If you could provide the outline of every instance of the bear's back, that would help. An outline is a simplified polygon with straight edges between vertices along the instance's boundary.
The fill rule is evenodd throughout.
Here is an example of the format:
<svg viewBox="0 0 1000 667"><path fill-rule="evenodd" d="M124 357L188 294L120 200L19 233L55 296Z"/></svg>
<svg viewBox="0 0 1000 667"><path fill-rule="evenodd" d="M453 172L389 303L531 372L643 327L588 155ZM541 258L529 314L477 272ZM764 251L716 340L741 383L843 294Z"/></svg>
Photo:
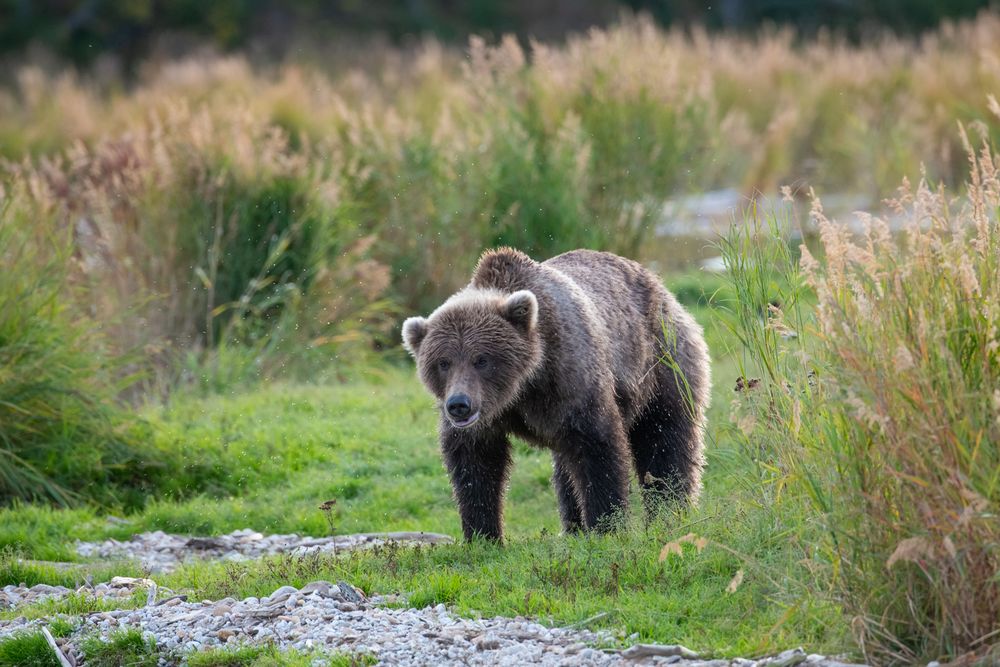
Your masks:
<svg viewBox="0 0 1000 667"><path fill-rule="evenodd" d="M653 377L647 372L655 364L660 353L662 337L661 321L665 315L667 292L653 274L637 263L610 253L585 250L574 250L545 261L540 266L556 270L571 280L589 299L605 333L608 346L606 355L616 382L616 394L640 403Z"/></svg>

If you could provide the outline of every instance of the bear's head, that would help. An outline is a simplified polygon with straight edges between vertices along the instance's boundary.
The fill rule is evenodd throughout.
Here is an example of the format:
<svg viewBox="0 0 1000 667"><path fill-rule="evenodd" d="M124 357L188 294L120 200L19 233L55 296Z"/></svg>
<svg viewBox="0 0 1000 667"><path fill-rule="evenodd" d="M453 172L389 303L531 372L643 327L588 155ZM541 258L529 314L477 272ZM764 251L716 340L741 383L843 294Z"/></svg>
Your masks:
<svg viewBox="0 0 1000 667"><path fill-rule="evenodd" d="M403 344L415 359L422 382L438 400L444 416L453 427L462 428L488 424L513 403L522 389L542 363L542 347L538 327L538 301L532 292L524 290L508 294L497 291L470 287L453 296L427 318L411 316L403 325Z"/></svg>

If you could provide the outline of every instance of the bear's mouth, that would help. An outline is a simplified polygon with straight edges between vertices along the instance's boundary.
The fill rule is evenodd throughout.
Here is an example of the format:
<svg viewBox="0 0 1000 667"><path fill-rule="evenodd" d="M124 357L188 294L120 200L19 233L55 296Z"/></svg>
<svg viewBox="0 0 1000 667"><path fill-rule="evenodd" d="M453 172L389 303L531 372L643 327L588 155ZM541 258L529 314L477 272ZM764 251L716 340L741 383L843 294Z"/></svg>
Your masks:
<svg viewBox="0 0 1000 667"><path fill-rule="evenodd" d="M451 421L452 425L458 428L464 428L468 427L472 425L478 421L480 417L480 413L478 410L467 418L463 420L456 420L449 417L449 421Z"/></svg>

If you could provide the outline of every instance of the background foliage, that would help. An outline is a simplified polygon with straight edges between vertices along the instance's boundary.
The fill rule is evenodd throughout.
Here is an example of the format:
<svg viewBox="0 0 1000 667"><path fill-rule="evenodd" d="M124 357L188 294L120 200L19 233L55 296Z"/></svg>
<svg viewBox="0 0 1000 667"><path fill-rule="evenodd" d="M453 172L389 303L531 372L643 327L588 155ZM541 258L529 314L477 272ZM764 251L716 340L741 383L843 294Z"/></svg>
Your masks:
<svg viewBox="0 0 1000 667"><path fill-rule="evenodd" d="M228 0L206 3L195 0L88 0L80 3L63 0L3 0L0 4L0 52L18 52L30 45L41 45L77 63L89 63L102 54L115 54L131 68L154 48L176 48L194 38L214 44L221 49L243 48L255 44L285 54L291 42L307 37L328 40L331 34L348 39L357 34L383 35L396 41L415 35L432 35L442 39L463 41L468 33L514 34L551 40L595 26L608 26L624 12L646 12L662 26L693 25L750 31L767 22L795 28L806 34L832 29L857 38L886 27L901 34L919 32L935 27L944 19L967 18L991 4L989 0L723 0L712 4L685 0L589 0L585 2L480 0L456 3L443 0L396 2L389 0L324 2L317 0Z"/></svg>

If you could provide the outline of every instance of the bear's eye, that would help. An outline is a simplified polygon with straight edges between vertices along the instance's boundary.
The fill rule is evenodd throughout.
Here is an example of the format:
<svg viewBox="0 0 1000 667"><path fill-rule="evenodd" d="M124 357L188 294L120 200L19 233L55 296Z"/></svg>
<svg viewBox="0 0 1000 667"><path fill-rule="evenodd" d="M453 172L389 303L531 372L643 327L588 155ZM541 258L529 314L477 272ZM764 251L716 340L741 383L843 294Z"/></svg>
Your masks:
<svg viewBox="0 0 1000 667"><path fill-rule="evenodd" d="M474 360L473 364L476 369L481 370L486 368L488 364L488 358L484 355L480 355Z"/></svg>
<svg viewBox="0 0 1000 667"><path fill-rule="evenodd" d="M439 370L443 371L447 371L450 367L450 360L443 359L438 361L437 365L438 365Z"/></svg>

